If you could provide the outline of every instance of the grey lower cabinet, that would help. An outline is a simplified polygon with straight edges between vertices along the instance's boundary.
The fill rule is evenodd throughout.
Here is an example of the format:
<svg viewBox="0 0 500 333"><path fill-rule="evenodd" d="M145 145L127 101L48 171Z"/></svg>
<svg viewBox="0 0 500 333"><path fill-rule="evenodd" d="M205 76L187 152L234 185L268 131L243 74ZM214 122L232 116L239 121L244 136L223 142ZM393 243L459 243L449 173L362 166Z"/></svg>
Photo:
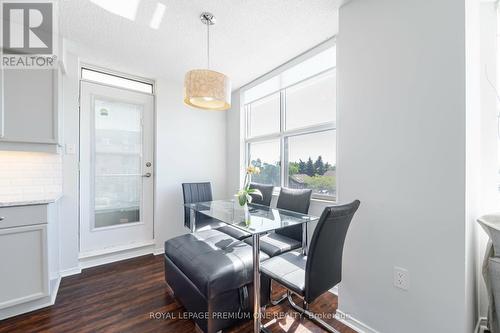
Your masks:
<svg viewBox="0 0 500 333"><path fill-rule="evenodd" d="M52 215L53 205L44 204L40 205L34 205L7 207L0 207L0 320L11 316L30 311L37 308L50 305L51 301L51 293L54 289L50 279L52 270L56 269L54 261L58 261L57 257L51 258L50 252L54 252L49 248L49 241L57 243L56 235L50 233L54 229L50 224Z"/></svg>
<svg viewBox="0 0 500 333"><path fill-rule="evenodd" d="M48 295L49 291L47 247L47 225L37 225L4 229L0 229L0 261L2 264L0 270L1 278L2 282L0 286L0 308L4 308L37 299Z"/></svg>
<svg viewBox="0 0 500 333"><path fill-rule="evenodd" d="M3 69L2 80L2 106L0 110L0 150L56 151L59 140L60 119L59 115L61 82L61 74L59 69Z"/></svg>

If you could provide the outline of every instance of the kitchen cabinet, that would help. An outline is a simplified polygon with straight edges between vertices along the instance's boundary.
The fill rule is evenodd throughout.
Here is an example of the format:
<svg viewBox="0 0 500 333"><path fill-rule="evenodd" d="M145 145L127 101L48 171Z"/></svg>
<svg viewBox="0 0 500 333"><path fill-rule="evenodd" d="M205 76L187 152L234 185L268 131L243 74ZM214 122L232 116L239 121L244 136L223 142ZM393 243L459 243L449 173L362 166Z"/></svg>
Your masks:
<svg viewBox="0 0 500 333"><path fill-rule="evenodd" d="M52 219L55 204L43 203L17 206L0 207L0 320L41 307L52 304L57 292L59 277L53 273L58 272L58 251L57 222Z"/></svg>
<svg viewBox="0 0 500 333"><path fill-rule="evenodd" d="M57 146L59 142L59 135L60 119L59 115L60 99L60 71L56 69L4 69L1 87L3 91L2 102L3 107L0 107L0 150L20 148L19 150L48 151L57 151Z"/></svg>
<svg viewBox="0 0 500 333"><path fill-rule="evenodd" d="M37 299L48 295L49 289L48 273L47 240L47 225L42 224L14 228L0 229L0 274L2 282L0 285L0 309Z"/></svg>

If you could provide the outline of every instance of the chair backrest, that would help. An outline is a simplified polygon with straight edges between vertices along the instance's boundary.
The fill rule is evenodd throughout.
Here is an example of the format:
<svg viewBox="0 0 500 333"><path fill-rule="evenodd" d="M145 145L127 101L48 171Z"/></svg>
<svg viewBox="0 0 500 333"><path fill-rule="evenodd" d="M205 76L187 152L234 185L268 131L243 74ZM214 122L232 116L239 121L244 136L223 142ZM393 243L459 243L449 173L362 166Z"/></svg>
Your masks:
<svg viewBox="0 0 500 333"><path fill-rule="evenodd" d="M262 194L262 199L260 196L252 195L252 203L257 204L268 206L270 206L271 203L273 190L274 186L272 185L254 183L250 183L250 188L253 189L259 189Z"/></svg>
<svg viewBox="0 0 500 333"><path fill-rule="evenodd" d="M183 194L184 204L191 203L201 202L208 201L212 201L213 199L212 195L211 182L200 182L198 183L182 183ZM190 209L185 207L184 210L184 217L185 223L184 221L185 226L189 228L191 224L190 223Z"/></svg>
<svg viewBox="0 0 500 333"><path fill-rule="evenodd" d="M305 277L305 298L306 302L311 302L319 296L336 285L341 281L342 263L342 258L345 239L351 221L360 204L360 200L356 200L351 203L325 208L316 227L308 250Z"/></svg>
<svg viewBox="0 0 500 333"><path fill-rule="evenodd" d="M309 209L312 190L308 189L293 189L282 187L278 199L277 204L277 208L284 209L304 214L307 214ZM302 243L302 226L300 225L293 226L277 230L276 233L292 238Z"/></svg>

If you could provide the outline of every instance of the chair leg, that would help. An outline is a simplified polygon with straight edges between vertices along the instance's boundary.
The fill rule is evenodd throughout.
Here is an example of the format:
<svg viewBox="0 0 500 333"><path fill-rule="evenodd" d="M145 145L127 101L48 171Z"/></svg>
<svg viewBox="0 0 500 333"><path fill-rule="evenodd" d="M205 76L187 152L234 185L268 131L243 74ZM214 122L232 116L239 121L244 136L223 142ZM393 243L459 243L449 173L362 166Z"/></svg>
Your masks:
<svg viewBox="0 0 500 333"><path fill-rule="evenodd" d="M332 333L341 333L335 329L330 325L320 318L318 318L315 314L308 310L308 303L304 301L304 308L303 308L299 306L293 301L292 296L292 294L289 290L287 293L288 300L293 309L294 309L300 313L305 315L312 321L321 326L328 331Z"/></svg>
<svg viewBox="0 0 500 333"><path fill-rule="evenodd" d="M279 298L275 300L271 300L271 304L274 306L275 306L281 303L287 299L287 295L285 294L284 294L279 297Z"/></svg>
<svg viewBox="0 0 500 333"><path fill-rule="evenodd" d="M275 306L281 303L287 299L287 293L285 293L278 298L279 299L273 300L272 299L272 281L271 279L270 288L270 303L274 306Z"/></svg>
<svg viewBox="0 0 500 333"><path fill-rule="evenodd" d="M271 299L270 301L273 306L279 305L281 303L287 299L287 295L286 293L282 295L278 298L279 299L273 300Z"/></svg>

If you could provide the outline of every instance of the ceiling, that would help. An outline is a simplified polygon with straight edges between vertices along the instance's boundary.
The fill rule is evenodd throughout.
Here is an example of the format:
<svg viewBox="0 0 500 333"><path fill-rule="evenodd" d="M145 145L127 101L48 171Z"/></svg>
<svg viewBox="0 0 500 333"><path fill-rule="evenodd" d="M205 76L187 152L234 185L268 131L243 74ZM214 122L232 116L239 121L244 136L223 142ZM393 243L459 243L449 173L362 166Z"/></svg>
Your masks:
<svg viewBox="0 0 500 333"><path fill-rule="evenodd" d="M127 0L67 0L60 3L61 34L70 41L71 49L79 55L83 61L127 73L155 79L166 78L182 82L185 72L194 68L206 67L206 28L198 19L202 11L209 11L216 15L217 24L210 29L211 41L211 68L224 73L232 79L234 90L334 35L337 31L337 9L340 1L334 0ZM157 7L165 7L164 14L157 30L150 26Z"/></svg>

